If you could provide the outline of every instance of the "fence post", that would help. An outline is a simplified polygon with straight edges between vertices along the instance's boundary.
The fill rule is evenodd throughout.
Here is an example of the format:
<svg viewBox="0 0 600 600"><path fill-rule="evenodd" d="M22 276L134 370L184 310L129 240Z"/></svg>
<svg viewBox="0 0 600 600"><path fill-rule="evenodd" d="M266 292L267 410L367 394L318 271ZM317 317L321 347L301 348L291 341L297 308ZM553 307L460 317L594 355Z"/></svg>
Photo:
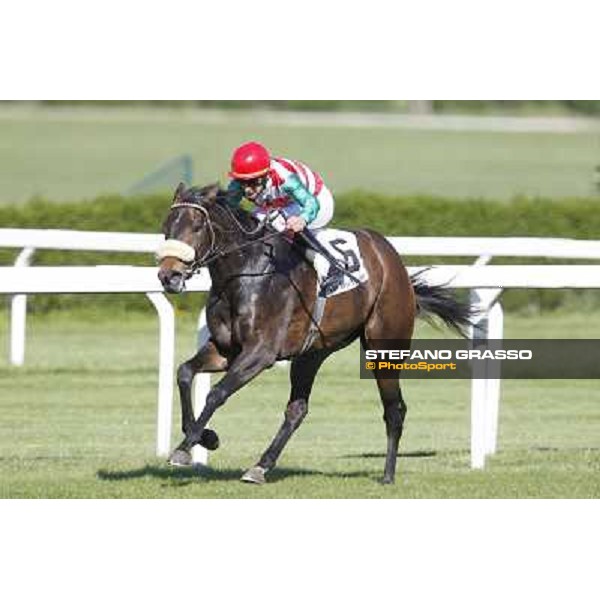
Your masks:
<svg viewBox="0 0 600 600"><path fill-rule="evenodd" d="M173 386L172 377L174 366L175 338L175 320L173 307L161 292L150 292L145 293L157 310L159 318L159 370L157 428L157 439L156 454L160 457L167 456L170 450L173 406Z"/></svg>
<svg viewBox="0 0 600 600"><path fill-rule="evenodd" d="M476 469L484 469L486 455L491 454L495 448L495 439L491 439L497 431L497 421L499 409L500 375L500 366L478 361L473 368L471 387L471 468ZM476 313L471 331L472 346L488 346L490 339L502 339L502 309L498 302L494 305L502 289L471 289L470 298L471 304Z"/></svg>
<svg viewBox="0 0 600 600"><path fill-rule="evenodd" d="M193 398L194 414L197 419L206 404L206 398L210 390L211 384L210 374L206 373L200 373L195 376ZM204 308L200 312L197 325L197 348L200 349L208 342L209 337L209 333L206 321L206 312ZM208 453L207 449L198 444L192 448L192 462L195 464L207 465L208 461Z"/></svg>
<svg viewBox="0 0 600 600"><path fill-rule="evenodd" d="M483 365L476 362L472 372L471 389L471 469L482 469L485 465L485 428L486 380ZM488 334L488 318L485 308L484 294L486 290L482 289L473 289L470 293L470 302L473 309L477 312L471 330L471 339L473 347L482 340L487 340Z"/></svg>
<svg viewBox="0 0 600 600"><path fill-rule="evenodd" d="M22 366L24 362L26 337L27 295L23 294L17 294L12 297L11 304L11 314L10 353L10 363L14 366ZM35 248L31 247L25 247L19 254L14 264L15 267L28 267L35 252Z"/></svg>
<svg viewBox="0 0 600 600"><path fill-rule="evenodd" d="M486 454L491 455L495 454L497 446L500 395L501 391L501 362L496 365L491 365L487 380L486 443ZM488 321L488 335L490 339L503 340L503 326L504 318L502 306L499 301L496 301L489 310Z"/></svg>

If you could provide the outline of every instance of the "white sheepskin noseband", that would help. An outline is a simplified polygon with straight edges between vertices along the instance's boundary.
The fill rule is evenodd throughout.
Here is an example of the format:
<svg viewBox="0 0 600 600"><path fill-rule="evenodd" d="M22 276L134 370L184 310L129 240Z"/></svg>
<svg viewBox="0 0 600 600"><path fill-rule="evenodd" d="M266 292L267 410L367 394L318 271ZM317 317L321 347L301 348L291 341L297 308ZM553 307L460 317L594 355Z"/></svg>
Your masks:
<svg viewBox="0 0 600 600"><path fill-rule="evenodd" d="M190 263L194 261L196 252L193 247L181 241L174 239L168 239L161 244L157 250L156 256L159 261L167 257L175 258L185 263Z"/></svg>

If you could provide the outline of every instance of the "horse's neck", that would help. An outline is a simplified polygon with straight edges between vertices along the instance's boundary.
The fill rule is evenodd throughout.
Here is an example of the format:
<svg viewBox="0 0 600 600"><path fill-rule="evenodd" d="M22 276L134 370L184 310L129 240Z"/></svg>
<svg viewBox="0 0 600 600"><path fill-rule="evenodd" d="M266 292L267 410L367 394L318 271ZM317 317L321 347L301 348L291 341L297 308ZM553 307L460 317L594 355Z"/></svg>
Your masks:
<svg viewBox="0 0 600 600"><path fill-rule="evenodd" d="M280 272L291 270L292 266L300 261L298 253L291 249L290 244L278 235L265 241L258 237L254 242L248 237L231 241L230 251L209 265L209 270L214 287L222 289L231 286L261 286L264 282L263 275L268 277L276 271ZM242 246L240 250L235 250L236 246Z"/></svg>
<svg viewBox="0 0 600 600"><path fill-rule="evenodd" d="M217 200L216 205L211 212L212 216L224 229L231 230L235 230L241 233L245 230L250 230L255 229L259 222L251 213L239 207L233 207L229 206L224 196Z"/></svg>

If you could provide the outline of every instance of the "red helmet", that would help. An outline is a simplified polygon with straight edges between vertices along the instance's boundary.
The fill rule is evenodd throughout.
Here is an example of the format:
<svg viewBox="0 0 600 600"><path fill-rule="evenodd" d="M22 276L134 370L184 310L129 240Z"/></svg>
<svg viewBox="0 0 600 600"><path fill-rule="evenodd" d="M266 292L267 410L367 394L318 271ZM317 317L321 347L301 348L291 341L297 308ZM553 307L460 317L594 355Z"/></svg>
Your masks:
<svg viewBox="0 0 600 600"><path fill-rule="evenodd" d="M249 142L240 146L234 151L231 162L231 169L229 176L235 179L253 179L261 176L268 172L270 165L270 155L268 151L262 144L255 142Z"/></svg>

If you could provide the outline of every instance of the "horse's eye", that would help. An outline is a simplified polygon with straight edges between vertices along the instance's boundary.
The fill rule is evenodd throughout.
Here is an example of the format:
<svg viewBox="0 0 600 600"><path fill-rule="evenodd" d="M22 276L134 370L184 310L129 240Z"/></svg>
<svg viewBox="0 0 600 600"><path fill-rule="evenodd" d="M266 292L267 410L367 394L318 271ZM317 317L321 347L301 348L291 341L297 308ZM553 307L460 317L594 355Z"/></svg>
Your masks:
<svg viewBox="0 0 600 600"><path fill-rule="evenodd" d="M192 232L195 233L199 233L202 229L202 224L197 224L192 227Z"/></svg>

